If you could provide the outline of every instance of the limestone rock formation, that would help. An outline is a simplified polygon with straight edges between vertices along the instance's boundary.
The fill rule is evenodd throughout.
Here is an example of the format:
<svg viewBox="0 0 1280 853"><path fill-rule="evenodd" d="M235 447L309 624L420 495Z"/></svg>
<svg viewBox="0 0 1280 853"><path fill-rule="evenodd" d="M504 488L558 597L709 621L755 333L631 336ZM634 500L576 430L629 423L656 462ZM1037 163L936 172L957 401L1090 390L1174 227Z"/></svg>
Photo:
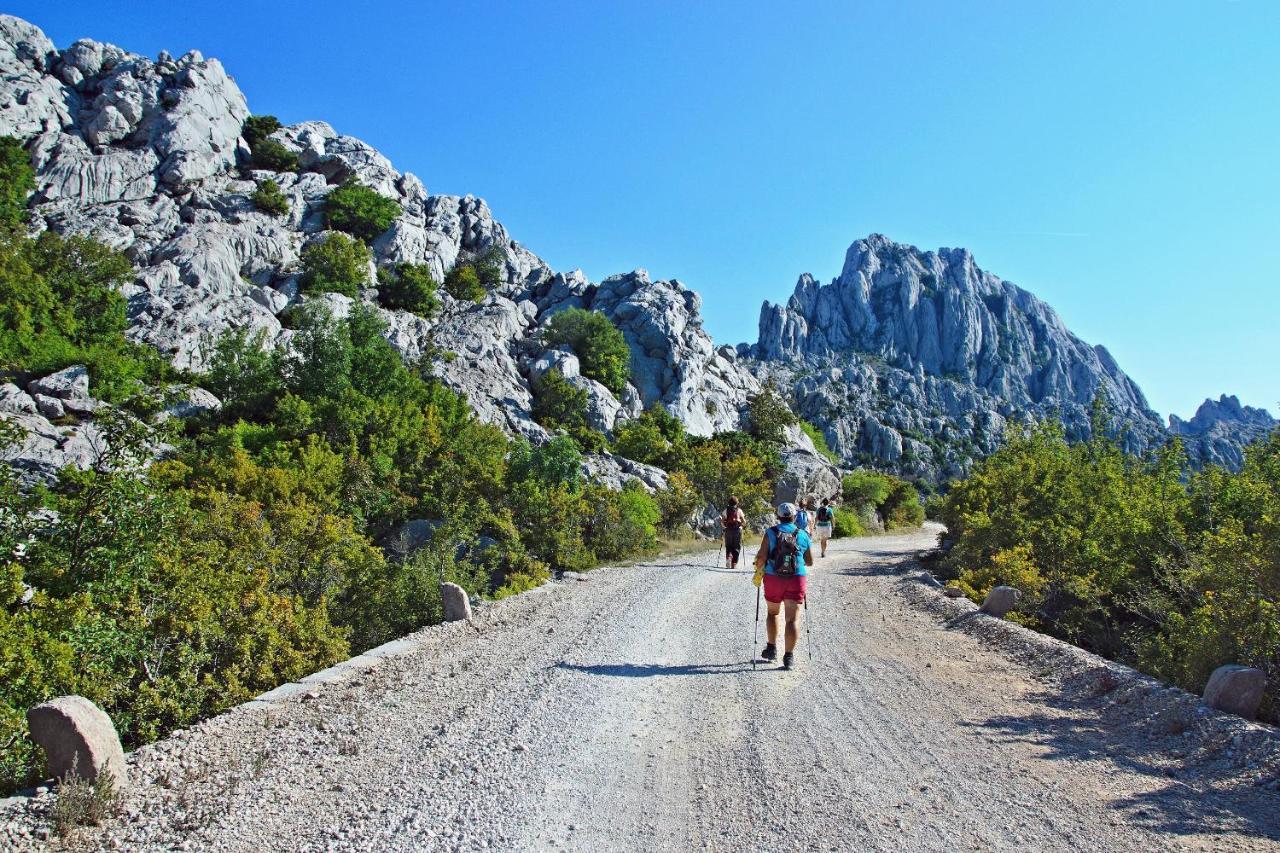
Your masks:
<svg viewBox="0 0 1280 853"><path fill-rule="evenodd" d="M1188 422L1173 415L1169 416L1169 433L1182 439L1190 460L1197 465L1212 464L1236 470L1243 464L1245 446L1265 436L1280 425L1266 410L1242 405L1236 396L1223 395L1216 401L1207 399Z"/></svg>
<svg viewBox="0 0 1280 853"><path fill-rule="evenodd" d="M931 479L964 474L971 461L994 450L1009 418L1059 417L1072 437L1088 434L1089 408L1096 395L1105 394L1113 407L1126 447L1136 451L1164 440L1164 431L1139 389L1102 346L1089 346L1068 331L1054 310L1033 295L980 269L967 249L949 249L927 252L874 235L850 245L841 274L826 286L803 274L786 305L765 304L761 309L758 343L743 350L758 360L757 372L789 388L796 412L821 428L831 448L848 462L872 464Z"/></svg>

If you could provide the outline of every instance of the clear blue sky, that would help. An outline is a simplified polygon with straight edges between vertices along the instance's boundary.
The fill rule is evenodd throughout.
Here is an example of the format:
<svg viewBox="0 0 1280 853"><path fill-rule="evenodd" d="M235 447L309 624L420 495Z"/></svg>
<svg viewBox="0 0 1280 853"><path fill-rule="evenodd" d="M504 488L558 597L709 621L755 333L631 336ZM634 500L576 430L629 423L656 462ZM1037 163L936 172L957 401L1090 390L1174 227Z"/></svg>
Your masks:
<svg viewBox="0 0 1280 853"><path fill-rule="evenodd" d="M38 23L61 48L86 35L150 55L196 48L223 61L257 113L274 113L286 122L320 118L379 147L402 170L417 173L432 192L482 195L516 238L560 270L581 267L593 279L643 266L657 277L678 277L703 294L707 327L719 342L753 341L760 302L785 300L802 271L826 280L837 273L849 242L874 231L926 248L968 246L982 266L1046 298L1085 341L1107 345L1161 413L1189 415L1204 397L1225 392L1275 412L1280 398L1280 335L1276 334L1280 251L1280 2L902 2L442 3L41 2L8 3L6 10Z"/></svg>

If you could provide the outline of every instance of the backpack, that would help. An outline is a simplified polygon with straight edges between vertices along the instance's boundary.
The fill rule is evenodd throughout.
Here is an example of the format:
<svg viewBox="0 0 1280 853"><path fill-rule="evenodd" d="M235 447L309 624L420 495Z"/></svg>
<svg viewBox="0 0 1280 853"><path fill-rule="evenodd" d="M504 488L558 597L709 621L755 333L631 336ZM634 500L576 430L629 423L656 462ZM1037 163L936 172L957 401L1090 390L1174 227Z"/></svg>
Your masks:
<svg viewBox="0 0 1280 853"><path fill-rule="evenodd" d="M769 562L776 575L786 577L795 576L798 572L798 568L801 555L798 543L798 530L790 531L782 531L779 525L772 528L773 538L773 545L769 554Z"/></svg>
<svg viewBox="0 0 1280 853"><path fill-rule="evenodd" d="M809 526L808 521L808 511L803 509L798 512L794 523L799 530L807 530Z"/></svg>
<svg viewBox="0 0 1280 853"><path fill-rule="evenodd" d="M833 515L831 508L828 506L823 506L818 511L818 522L824 524L830 523Z"/></svg>
<svg viewBox="0 0 1280 853"><path fill-rule="evenodd" d="M737 507L726 509L725 515L724 528L728 530L734 530L741 529L743 525L742 520L742 514Z"/></svg>

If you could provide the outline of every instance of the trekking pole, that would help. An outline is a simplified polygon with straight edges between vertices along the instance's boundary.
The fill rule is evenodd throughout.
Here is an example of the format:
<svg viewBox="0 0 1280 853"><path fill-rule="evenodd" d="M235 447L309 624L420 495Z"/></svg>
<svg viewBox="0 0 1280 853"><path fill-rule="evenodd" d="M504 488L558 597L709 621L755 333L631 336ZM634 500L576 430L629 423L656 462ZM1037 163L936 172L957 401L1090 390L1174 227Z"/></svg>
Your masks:
<svg viewBox="0 0 1280 853"><path fill-rule="evenodd" d="M756 608L755 615L755 630L753 638L753 642L751 652L751 656L753 671L756 669L756 660L755 649L758 644L759 616L760 612L760 596L761 588L757 586Z"/></svg>
<svg viewBox="0 0 1280 853"><path fill-rule="evenodd" d="M807 615L809 596L807 590L804 599L805 622L806 628L806 642L810 663L813 658L812 648L811 629L810 622Z"/></svg>

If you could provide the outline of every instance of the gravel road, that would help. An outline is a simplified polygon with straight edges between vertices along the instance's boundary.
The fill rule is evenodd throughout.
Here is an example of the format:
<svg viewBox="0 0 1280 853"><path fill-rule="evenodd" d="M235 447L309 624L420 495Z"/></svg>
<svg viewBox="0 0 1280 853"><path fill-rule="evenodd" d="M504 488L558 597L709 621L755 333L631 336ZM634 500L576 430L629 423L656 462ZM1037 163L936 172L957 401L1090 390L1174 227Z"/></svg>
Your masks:
<svg viewBox="0 0 1280 853"><path fill-rule="evenodd" d="M1234 749L1232 765L1199 765L1182 732L1109 725L1107 698L1075 697L1033 660L1020 660L912 603L901 574L913 554L935 541L931 531L839 541L812 574L808 622L813 642L802 637L796 670L751 664L755 591L748 572L717 569L711 553L589 573L483 609L473 625L458 623L415 634L416 649L371 671L272 709L242 708L134 754L128 813L105 834L83 840L106 847L264 850L572 849L577 850L1047 850L1278 849L1280 797L1247 776L1276 757Z"/></svg>

